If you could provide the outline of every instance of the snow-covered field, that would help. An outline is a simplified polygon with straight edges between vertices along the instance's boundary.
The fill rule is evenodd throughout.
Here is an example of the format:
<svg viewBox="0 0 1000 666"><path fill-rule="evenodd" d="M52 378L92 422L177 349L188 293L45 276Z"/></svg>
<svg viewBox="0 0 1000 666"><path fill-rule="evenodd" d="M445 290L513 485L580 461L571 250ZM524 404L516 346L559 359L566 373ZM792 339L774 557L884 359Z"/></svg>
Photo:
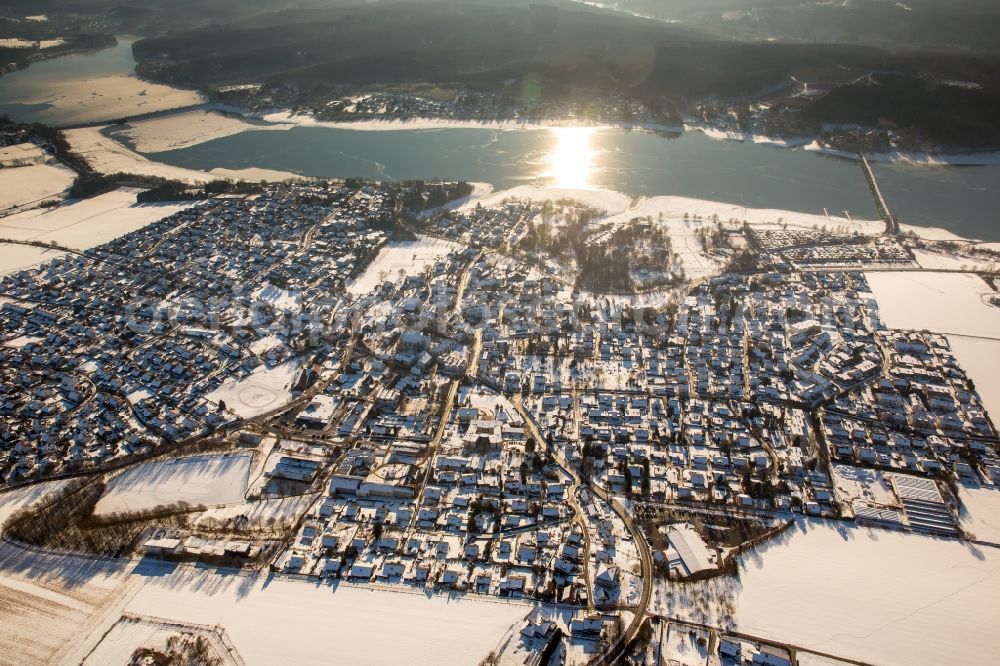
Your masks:
<svg viewBox="0 0 1000 666"><path fill-rule="evenodd" d="M55 208L30 210L0 218L0 236L17 240L33 240L47 242L56 242L67 248L85 249L102 244L194 205L193 203L136 204L136 196L139 190L128 188L122 188L85 200L73 200Z"/></svg>
<svg viewBox="0 0 1000 666"><path fill-rule="evenodd" d="M113 139L101 134L102 127L88 127L86 128L67 130L64 134L75 152L80 154L95 171L105 174L125 173L173 179L194 184L201 184L220 179L239 179L252 181L297 179L302 177L293 173L254 168L241 170L217 169L202 171L173 166L153 161L117 142Z"/></svg>
<svg viewBox="0 0 1000 666"><path fill-rule="evenodd" d="M785 225L789 227L874 235L882 233L885 224L879 220L854 219L841 216L812 214L775 209L758 209L692 198L675 196L642 197L633 201L621 193L605 190L544 187L525 185L475 198L462 207L469 210L479 203L485 207L498 205L507 199L531 199L536 201L570 199L607 212L607 221L614 223L625 223L637 217L649 218L664 225L672 241L672 249L680 257L680 263L688 277L696 278L714 274L720 269L720 263L703 252L697 234L699 228L716 224L712 220L740 225L745 221L752 225Z"/></svg>
<svg viewBox="0 0 1000 666"><path fill-rule="evenodd" d="M38 121L61 125L78 124L102 121L199 104L203 101L201 95L194 91L181 89L142 80L133 75L119 74L74 78L69 72L64 79L45 78L34 84L24 83L24 92L18 102L27 105L49 105L46 109L33 113Z"/></svg>
<svg viewBox="0 0 1000 666"><path fill-rule="evenodd" d="M250 524L262 525L269 524L272 520L276 523L283 523L291 521L306 511L315 499L312 494L292 497L250 501L225 507L213 508L199 514L194 521L196 525L205 525L215 521L223 522L238 516L244 516Z"/></svg>
<svg viewBox="0 0 1000 666"><path fill-rule="evenodd" d="M213 111L197 110L128 124L123 129L114 131L115 136L127 139L135 150L141 153L154 153L185 148L216 139L252 130L288 130L296 125L287 123L252 123L238 116Z"/></svg>
<svg viewBox="0 0 1000 666"><path fill-rule="evenodd" d="M37 503L50 494L56 492L66 485L69 480L59 480L45 481L27 486L16 488L0 494L0 527L14 512Z"/></svg>
<svg viewBox="0 0 1000 666"><path fill-rule="evenodd" d="M609 217L625 221L638 217L651 217L655 220L662 218L664 222L683 222L685 213L690 220L696 216L706 221L716 216L723 222L733 220L741 224L744 220L751 224L785 224L790 227L836 230L874 235L882 233L885 224L880 220L849 219L843 216L802 213L778 209L760 209L688 197L674 196L643 197L633 200L623 194L608 190L556 188L526 185L495 192L466 204L469 209L478 203L487 206L496 205L507 199L532 199L536 201L570 199L606 211Z"/></svg>
<svg viewBox="0 0 1000 666"><path fill-rule="evenodd" d="M28 166L0 168L0 212L15 207L21 207L51 199L60 199L73 183L76 174L70 169L60 164L36 164Z"/></svg>
<svg viewBox="0 0 1000 666"><path fill-rule="evenodd" d="M178 622L221 626L246 664L318 664L327 663L372 664L476 664L497 646L511 627L535 607L527 603L458 595L428 595L407 590L393 591L343 584L336 587L285 578L233 575L211 568L195 568L154 561L116 563L74 556L39 553L0 541L0 664L80 663L112 633L123 612ZM105 646L113 654L149 637L133 633Z"/></svg>
<svg viewBox="0 0 1000 666"><path fill-rule="evenodd" d="M1000 340L987 340L951 335L947 338L955 358L973 381L986 411L991 415L995 423L1000 421ZM994 333L1000 338L1000 328Z"/></svg>
<svg viewBox="0 0 1000 666"><path fill-rule="evenodd" d="M410 275L416 275L454 251L462 248L459 244L434 238L421 237L415 241L392 242L383 247L368 267L348 287L349 294L360 295L369 293L384 280L395 281L401 270Z"/></svg>
<svg viewBox="0 0 1000 666"><path fill-rule="evenodd" d="M798 662L798 666L845 666L845 662L806 652L799 651L796 655Z"/></svg>
<svg viewBox="0 0 1000 666"><path fill-rule="evenodd" d="M0 242L0 275L7 273L13 273L65 255L65 253L57 250Z"/></svg>
<svg viewBox="0 0 1000 666"><path fill-rule="evenodd" d="M740 577L678 586L661 586L653 596L660 612L697 618L698 597L733 598L735 625L739 631L885 666L920 664L982 664L995 662L996 617L1000 617L1000 550L907 533L863 528L849 524L802 519L777 539L740 557Z"/></svg>
<svg viewBox="0 0 1000 666"><path fill-rule="evenodd" d="M96 515L118 512L135 512L180 502L211 505L242 503L246 487L251 458L249 452L235 454L196 456L143 463L126 471L112 479L94 509Z"/></svg>
<svg viewBox="0 0 1000 666"><path fill-rule="evenodd" d="M625 211L628 207L631 200L626 195L609 190L542 187L531 185L524 185L505 190L496 191L478 199L469 202L462 208L471 209L478 203L485 207L496 206L508 199L518 199L539 201L571 199L591 207L607 211L607 215L614 215Z"/></svg>
<svg viewBox="0 0 1000 666"><path fill-rule="evenodd" d="M926 240L935 241L962 241L969 240L946 229L935 227L926 227L913 225L899 224L902 233L913 233L918 237Z"/></svg>
<svg viewBox="0 0 1000 666"><path fill-rule="evenodd" d="M875 236L884 230L884 223L879 220L869 220L833 215L802 213L778 209L765 209L749 208L733 204L676 196L659 196L638 199L625 213L629 218L650 216L656 221L662 213L664 221L683 221L685 213L691 218L696 216L709 221L716 215L722 223L731 220L741 223L745 221L752 225L768 225L783 224L795 228L836 230L848 233L856 232Z"/></svg>
<svg viewBox="0 0 1000 666"><path fill-rule="evenodd" d="M865 156L869 162L883 162L904 163L928 166L942 166L946 165L963 166L969 166L992 165L1000 163L1000 152L986 152L939 154L893 150L874 153L866 153ZM859 160L856 152L842 150L821 144L814 140L801 147L805 150L855 160Z"/></svg>
<svg viewBox="0 0 1000 666"><path fill-rule="evenodd" d="M980 270L1000 270L1000 262L986 260L936 252L932 252L921 250L912 250L919 265L924 268L935 269Z"/></svg>
<svg viewBox="0 0 1000 666"><path fill-rule="evenodd" d="M959 483L958 488L958 497L962 507L960 515L960 523L962 528L972 534L976 539L1000 546L1000 490L994 487L983 487L970 483Z"/></svg>
<svg viewBox="0 0 1000 666"><path fill-rule="evenodd" d="M113 610L130 590L124 576L126 564L112 563L71 556L40 553L15 546L7 542L0 542L0 665L79 663L79 659L71 659L67 654L76 647L88 627Z"/></svg>
<svg viewBox="0 0 1000 666"><path fill-rule="evenodd" d="M281 406L291 401L290 388L302 366L300 361L290 361L270 368L263 364L245 377L230 379L224 382L214 391L206 395L206 399L214 403L224 401L227 409L243 418L251 418Z"/></svg>
<svg viewBox="0 0 1000 666"><path fill-rule="evenodd" d="M17 167L27 163L36 164L44 162L49 159L48 153L35 143L29 142L21 142L23 143L13 144L0 148L0 166L7 167Z"/></svg>
<svg viewBox="0 0 1000 666"><path fill-rule="evenodd" d="M330 663L359 665L374 664L476 664L493 649L509 627L533 608L527 604L460 596L436 596L341 585L335 589L312 582L220 575L210 570L178 570L165 577L150 577L125 610L179 621L222 625L246 664L307 664Z"/></svg>
<svg viewBox="0 0 1000 666"><path fill-rule="evenodd" d="M0 48L9 48L13 49L22 48L30 48L34 47L36 42L29 40L18 38L0 38Z"/></svg>
<svg viewBox="0 0 1000 666"><path fill-rule="evenodd" d="M980 277L968 274L913 271L866 272L867 279L878 302L883 323L889 328L923 330L1000 339L1000 308L986 305L981 296L992 291Z"/></svg>
<svg viewBox="0 0 1000 666"><path fill-rule="evenodd" d="M854 500L862 500L878 506L885 506L898 504L894 494L881 471L846 465L835 464L831 466L833 484L838 498L842 502L849 504Z"/></svg>
<svg viewBox="0 0 1000 666"><path fill-rule="evenodd" d="M132 656L140 648L165 650L168 641L172 638L180 636L179 628L161 624L155 621L146 621L131 616L127 618L121 618L101 640L99 644L83 661L83 666L101 666L112 665L116 666L129 664ZM198 628L186 629L187 633L196 635L207 640L214 657L224 659L228 654L218 635L214 632ZM230 661L223 661L219 665L234 663Z"/></svg>
<svg viewBox="0 0 1000 666"><path fill-rule="evenodd" d="M268 284L251 293L251 297L265 302L277 309L297 313L301 311L301 296L297 291L282 289L272 285Z"/></svg>
<svg viewBox="0 0 1000 666"><path fill-rule="evenodd" d="M472 192L467 196L451 201L440 207L426 209L419 214L423 217L428 218L443 210L461 210L474 207L477 202L493 192L494 189L492 184L483 182L470 182L469 184L473 186Z"/></svg>

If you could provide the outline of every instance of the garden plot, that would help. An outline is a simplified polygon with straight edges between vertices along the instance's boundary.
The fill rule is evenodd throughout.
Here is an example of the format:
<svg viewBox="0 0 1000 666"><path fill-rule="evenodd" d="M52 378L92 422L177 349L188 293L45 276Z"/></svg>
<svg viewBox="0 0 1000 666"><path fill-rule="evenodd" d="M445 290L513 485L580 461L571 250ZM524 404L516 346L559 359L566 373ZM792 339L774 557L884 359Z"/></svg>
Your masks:
<svg viewBox="0 0 1000 666"><path fill-rule="evenodd" d="M876 507L899 506L899 501L883 473L877 470L845 465L835 464L831 466L834 488L838 498L843 503L852 504L857 500Z"/></svg>
<svg viewBox="0 0 1000 666"><path fill-rule="evenodd" d="M218 505L243 503L252 455L246 452L233 454L197 456L144 463L130 469L112 479L95 507L94 513L98 515L119 512L136 512L181 502L191 505Z"/></svg>
<svg viewBox="0 0 1000 666"><path fill-rule="evenodd" d="M407 275L418 275L427 267L446 257L452 252L461 249L461 245L448 241L425 237L420 237L415 241L392 242L385 246L357 279L348 286L348 291L355 295L363 295L369 293L385 280L394 281L398 279L400 270Z"/></svg>
<svg viewBox="0 0 1000 666"><path fill-rule="evenodd" d="M978 275L916 271L884 271L865 274L878 303L882 323L889 328L908 330L926 330L934 332L1000 339L1000 308L987 305L982 296L993 291Z"/></svg>
<svg viewBox="0 0 1000 666"><path fill-rule="evenodd" d="M671 624L660 646L660 652L662 656L662 661L669 664L698 665L709 663L709 659L713 657L708 650L710 636L705 630L689 629L682 625L675 625Z"/></svg>
<svg viewBox="0 0 1000 666"><path fill-rule="evenodd" d="M471 388L463 385L458 388L458 406L473 408L480 410L481 418L495 418L507 422L520 423L520 419L513 405L505 395L494 392Z"/></svg>
<svg viewBox="0 0 1000 666"><path fill-rule="evenodd" d="M300 293L296 290L290 290L282 289L273 285L268 284L258 289L251 294L251 298L268 303L273 308L296 314L302 311L302 298Z"/></svg>
<svg viewBox="0 0 1000 666"><path fill-rule="evenodd" d="M455 595L429 597L422 593L400 592L341 584L335 587L284 578L225 576L212 571L178 568L165 577L150 577L126 608L127 612L152 615L173 621L221 626L247 664L281 664L286 665L332 663L362 666L370 664L477 664L494 648L511 625L534 608L529 604Z"/></svg>
<svg viewBox="0 0 1000 666"><path fill-rule="evenodd" d="M775 539L738 557L739 576L682 585L658 583L654 596L655 611L691 620L734 626L739 631L853 659L890 666L921 663L978 664L995 662L995 618L1000 616L1000 550L904 532L870 529L841 522L801 519Z"/></svg>
<svg viewBox="0 0 1000 666"><path fill-rule="evenodd" d="M139 648L153 649L165 655L168 651L171 640L177 640L179 644L190 643L199 638L204 640L208 658L215 659L218 666L238 664L225 645L220 634L216 631L205 628L186 627L134 616L121 617L82 663L85 665L130 664L133 656Z"/></svg>

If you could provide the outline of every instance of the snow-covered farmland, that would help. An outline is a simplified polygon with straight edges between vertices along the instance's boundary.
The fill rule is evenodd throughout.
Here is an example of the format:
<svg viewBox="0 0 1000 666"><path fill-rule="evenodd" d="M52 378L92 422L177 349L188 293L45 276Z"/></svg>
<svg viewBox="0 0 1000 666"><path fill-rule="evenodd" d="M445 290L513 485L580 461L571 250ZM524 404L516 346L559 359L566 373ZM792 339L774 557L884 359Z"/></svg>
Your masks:
<svg viewBox="0 0 1000 666"><path fill-rule="evenodd" d="M819 655L801 651L796 654L798 661L798 666L845 666L845 662Z"/></svg>
<svg viewBox="0 0 1000 666"><path fill-rule="evenodd" d="M81 636L90 626L108 613L114 613L114 608L130 590L125 580L126 564L65 555L41 553L0 540L0 665L46 664L53 663L79 663L78 659L70 659L67 654L78 645Z"/></svg>
<svg viewBox="0 0 1000 666"><path fill-rule="evenodd" d="M193 205L189 202L174 204L136 204L136 195L140 191L132 188L121 188L86 200L69 201L56 208L30 210L0 218L0 236L17 240L31 240L45 242L56 242L65 247L75 249L87 249L107 242Z"/></svg>
<svg viewBox="0 0 1000 666"><path fill-rule="evenodd" d="M407 274L416 275L454 251L461 248L459 244L448 241L424 237L414 241L393 242L384 247L367 268L348 288L349 292L356 295L368 294L384 280L396 280L400 270Z"/></svg>
<svg viewBox="0 0 1000 666"><path fill-rule="evenodd" d="M995 618L1000 616L1000 550L914 534L857 527L849 523L802 519L773 541L739 557L740 576L684 585L660 585L654 595L654 604L660 613L718 622L721 608L729 598L733 606L733 623L739 631L851 658L888 666L921 663L976 664L995 662Z"/></svg>
<svg viewBox="0 0 1000 666"><path fill-rule="evenodd" d="M180 502L189 504L219 505L243 502L251 460L250 453L233 454L197 456L148 462L129 469L111 480L95 508L94 513L135 512Z"/></svg>
<svg viewBox="0 0 1000 666"><path fill-rule="evenodd" d="M0 527L13 514L23 508L28 507L42 500L48 495L58 491L67 484L69 480L51 480L13 489L0 494Z"/></svg>
<svg viewBox="0 0 1000 666"><path fill-rule="evenodd" d="M0 148L0 166L5 167L16 167L27 164L39 164L47 161L51 158L48 153L38 145L32 142L21 142L23 143L13 144Z"/></svg>
<svg viewBox="0 0 1000 666"><path fill-rule="evenodd" d="M54 199L61 199L72 184L75 176L74 172L61 164L36 164L27 166L0 168L0 212L11 208L35 205L44 201Z"/></svg>
<svg viewBox="0 0 1000 666"><path fill-rule="evenodd" d="M972 380L986 410L996 422L1000 422L1000 340L987 340L954 335L948 335L947 339L955 357ZM1000 337L1000 327L994 330L994 336Z"/></svg>
<svg viewBox="0 0 1000 666"><path fill-rule="evenodd" d="M962 507L960 515L960 523L962 528L973 535L976 540L991 543L1000 546L1000 490L994 487L982 487L970 482L958 484L958 497Z"/></svg>
<svg viewBox="0 0 1000 666"><path fill-rule="evenodd" d="M36 45L36 41L18 38L0 38L0 48L8 48L12 49L25 48L32 48Z"/></svg>
<svg viewBox="0 0 1000 666"><path fill-rule="evenodd" d="M396 663L403 664L476 664L495 648L509 627L533 608L527 604L461 596L427 596L423 593L399 592L340 584L337 588L296 580L223 576L213 571L178 569L166 577L151 576L125 610L179 621L222 626L247 664L299 664L340 663L356 665Z"/></svg>
<svg viewBox="0 0 1000 666"><path fill-rule="evenodd" d="M882 321L887 327L899 329L928 330L934 332L1000 338L1000 309L986 304L982 296L993 291L980 277L970 274L915 271L866 272L868 281L879 305Z"/></svg>
<svg viewBox="0 0 1000 666"><path fill-rule="evenodd" d="M59 250L7 243L0 243L0 275L15 272L32 267L49 260L64 256L66 254Z"/></svg>

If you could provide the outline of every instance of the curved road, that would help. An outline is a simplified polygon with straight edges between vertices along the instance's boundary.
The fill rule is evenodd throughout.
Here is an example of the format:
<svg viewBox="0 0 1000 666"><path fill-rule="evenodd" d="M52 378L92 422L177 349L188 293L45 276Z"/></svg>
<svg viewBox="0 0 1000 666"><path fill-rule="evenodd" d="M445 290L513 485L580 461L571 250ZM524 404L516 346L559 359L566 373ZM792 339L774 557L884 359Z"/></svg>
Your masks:
<svg viewBox="0 0 1000 666"><path fill-rule="evenodd" d="M595 657L590 664L614 664L621 657L627 647L637 636L647 616L649 603L652 593L653 562L651 551L645 537L635 524L630 514L619 501L611 497L588 477L583 477L566 460L562 453L553 447L550 451L561 469L574 480L573 491L578 486L585 487L601 500L605 501L620 518L635 542L641 561L642 592L639 602L635 608L632 621L625 630L607 649L604 653ZM546 439L542 436L534 420L523 406L519 395L514 395L510 400L524 421L528 430L536 441L536 446L548 447ZM589 560L585 565L589 571Z"/></svg>

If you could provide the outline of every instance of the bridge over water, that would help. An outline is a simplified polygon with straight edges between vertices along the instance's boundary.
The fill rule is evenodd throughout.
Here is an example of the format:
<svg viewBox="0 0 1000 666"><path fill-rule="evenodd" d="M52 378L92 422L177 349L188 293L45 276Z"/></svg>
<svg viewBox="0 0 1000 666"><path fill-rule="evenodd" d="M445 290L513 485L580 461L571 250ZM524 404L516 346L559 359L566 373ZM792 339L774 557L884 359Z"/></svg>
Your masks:
<svg viewBox="0 0 1000 666"><path fill-rule="evenodd" d="M870 164L864 155L859 153L860 161L863 170L868 184L876 203L876 209L886 224L885 235L894 235L899 234L900 230L898 222L891 212L879 187L875 176Z"/></svg>

